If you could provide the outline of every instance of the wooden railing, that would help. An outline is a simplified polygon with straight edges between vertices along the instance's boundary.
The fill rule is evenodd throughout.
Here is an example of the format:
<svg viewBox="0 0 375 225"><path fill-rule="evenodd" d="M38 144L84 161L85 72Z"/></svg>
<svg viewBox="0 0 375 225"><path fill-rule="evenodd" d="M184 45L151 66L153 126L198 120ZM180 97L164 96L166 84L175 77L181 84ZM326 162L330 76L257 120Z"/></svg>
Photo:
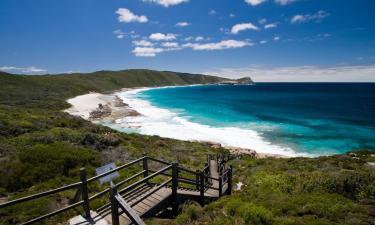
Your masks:
<svg viewBox="0 0 375 225"><path fill-rule="evenodd" d="M0 209L27 202L69 190L76 190L75 194L69 205L57 210L40 216L27 221L21 224L33 224L51 217L65 212L79 206L83 206L84 217L90 220L90 202L105 195L110 192L110 201L95 210L100 210L110 206L113 208L121 208L125 211L126 205L124 206L119 196L128 192L140 185L149 182L153 178L160 175L172 177L161 184L156 184L157 186L149 193L130 205L132 207L162 188L167 186L172 188L171 205L175 214L178 210L177 191L179 187L179 183L191 185L194 189L200 193L200 204L204 205L205 192L210 189L217 190L220 196L231 193L231 187L232 167L225 169L222 157L216 156L218 164L219 178L211 177L210 170L210 161L214 156L209 156L204 168L201 172L200 170L195 171L179 166L178 163L173 163L145 156L132 161L105 173L87 179L86 171L83 167L80 171L80 181L72 184L32 195L13 200L0 204ZM123 170L135 165L142 163L142 170L131 176L117 183L112 186L90 196L88 185L93 182L97 181L101 178L115 172ZM157 171L149 170L149 161L150 161L166 166ZM214 180L220 183L218 188L212 186ZM228 184L225 193L223 193L223 185ZM131 182L135 182L121 189L119 188ZM118 207L112 205L115 199ZM190 174L185 176L182 174ZM143 177L142 180L138 178Z"/></svg>

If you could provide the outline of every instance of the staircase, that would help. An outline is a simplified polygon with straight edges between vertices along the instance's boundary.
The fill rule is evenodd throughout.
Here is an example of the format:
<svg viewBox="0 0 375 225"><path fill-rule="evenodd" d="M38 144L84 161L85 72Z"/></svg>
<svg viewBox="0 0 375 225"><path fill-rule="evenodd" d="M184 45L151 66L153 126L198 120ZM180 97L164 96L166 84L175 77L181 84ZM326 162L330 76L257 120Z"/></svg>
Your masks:
<svg viewBox="0 0 375 225"><path fill-rule="evenodd" d="M207 162L202 170L193 171L189 169L182 167L177 163L171 163L146 156L128 163L108 172L86 179L85 169L81 169L81 181L73 184L0 204L0 209L9 206L29 201L70 189L76 189L77 191L69 206L63 208L39 217L32 219L22 224L33 224L81 205L85 214L73 218L68 222L72 225L81 225L90 224L105 225L109 224L118 225L136 224L143 225L144 223L141 218L146 218L154 216L164 210L170 209L174 215L177 215L179 205L186 201L196 201L203 205L209 200L215 200L223 195L231 193L232 167L226 168L225 165L226 161L224 156L220 155L211 155L207 157ZM133 166L139 166L142 165L140 171L129 177L114 184L109 188L103 190L97 193L91 193L87 185L92 182L96 182L101 178L115 172L126 169ZM107 199L107 203L92 211L90 207L90 202L98 198L103 199ZM159 169L156 171L149 169L150 164ZM160 182L155 182L155 180L163 180Z"/></svg>

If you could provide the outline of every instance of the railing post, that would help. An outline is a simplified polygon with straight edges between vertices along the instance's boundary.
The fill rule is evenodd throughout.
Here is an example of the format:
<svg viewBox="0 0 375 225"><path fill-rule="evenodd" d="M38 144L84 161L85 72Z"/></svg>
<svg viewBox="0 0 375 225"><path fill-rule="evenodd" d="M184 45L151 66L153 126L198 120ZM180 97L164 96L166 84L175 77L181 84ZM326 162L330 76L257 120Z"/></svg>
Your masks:
<svg viewBox="0 0 375 225"><path fill-rule="evenodd" d="M204 175L206 175L211 176L209 172L210 172L210 168L207 168L208 164L209 163L205 163L204 166ZM208 177L205 177L205 183L208 183Z"/></svg>
<svg viewBox="0 0 375 225"><path fill-rule="evenodd" d="M196 170L196 189L199 190L200 190L200 171L198 170Z"/></svg>
<svg viewBox="0 0 375 225"><path fill-rule="evenodd" d="M178 214L178 203L177 198L178 180L178 163L174 162L176 163L172 163L172 210L175 216L176 215Z"/></svg>
<svg viewBox="0 0 375 225"><path fill-rule="evenodd" d="M205 187L204 178L204 173L201 171L199 171L200 179L200 202L201 206L204 206L204 191Z"/></svg>
<svg viewBox="0 0 375 225"><path fill-rule="evenodd" d="M227 191L228 195L231 195L232 189L232 173L233 167L231 164L228 172L228 187Z"/></svg>
<svg viewBox="0 0 375 225"><path fill-rule="evenodd" d="M88 194L87 181L87 176L85 168L81 168L80 171L81 190L81 191L83 203L83 207L86 219L89 220L91 219L90 211L89 200Z"/></svg>
<svg viewBox="0 0 375 225"><path fill-rule="evenodd" d="M220 175L220 165L219 156L220 155L216 154L216 158L217 170Z"/></svg>
<svg viewBox="0 0 375 225"><path fill-rule="evenodd" d="M219 197L223 196L222 195L222 188L223 184L222 186L223 177L220 173L219 176Z"/></svg>
<svg viewBox="0 0 375 225"><path fill-rule="evenodd" d="M143 169L144 171L143 176L146 177L148 176L148 157L146 156L144 156L143 161Z"/></svg>
<svg viewBox="0 0 375 225"><path fill-rule="evenodd" d="M117 190L116 186L111 183L110 192L110 199L112 215L112 225L119 225L119 208L118 203L115 197L116 193L117 195Z"/></svg>

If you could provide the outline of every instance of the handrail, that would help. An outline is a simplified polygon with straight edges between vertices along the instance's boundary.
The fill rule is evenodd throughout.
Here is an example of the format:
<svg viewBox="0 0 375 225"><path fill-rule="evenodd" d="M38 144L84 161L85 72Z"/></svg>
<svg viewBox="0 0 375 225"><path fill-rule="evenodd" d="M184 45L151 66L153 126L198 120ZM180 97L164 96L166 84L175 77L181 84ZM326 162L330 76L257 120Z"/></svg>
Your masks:
<svg viewBox="0 0 375 225"><path fill-rule="evenodd" d="M228 174L229 170L229 168L227 168L219 177L221 178Z"/></svg>
<svg viewBox="0 0 375 225"><path fill-rule="evenodd" d="M217 181L219 181L219 178L216 178L206 175L203 174L204 177L207 178Z"/></svg>
<svg viewBox="0 0 375 225"><path fill-rule="evenodd" d="M130 177L125 180L118 183L116 184L119 186L123 185L123 184L128 182L140 176L141 175L143 175L144 171L142 171ZM89 200L92 200L101 196L105 194L110 191L110 188L108 188L104 190L90 197L89 196Z"/></svg>
<svg viewBox="0 0 375 225"><path fill-rule="evenodd" d="M197 183L198 182L194 180L194 181L190 179L183 178L179 178L178 180L179 182L193 185L200 185Z"/></svg>
<svg viewBox="0 0 375 225"><path fill-rule="evenodd" d="M116 167L116 168L112 170L87 179L87 182L90 182L96 180L100 178L108 175L112 173L123 169L131 166L141 161L145 158L147 157L142 157L142 158L134 160L130 162L119 167Z"/></svg>
<svg viewBox="0 0 375 225"><path fill-rule="evenodd" d="M171 163L163 160L156 159L151 157L146 157L149 159L156 162L167 165L171 165Z"/></svg>
<svg viewBox="0 0 375 225"><path fill-rule="evenodd" d="M161 184L155 187L154 190L148 193L141 198L136 201L135 202L131 204L131 206L135 206L136 205L142 201L146 198L150 196L159 190L164 187L169 183L172 182L172 178L169 179Z"/></svg>
<svg viewBox="0 0 375 225"><path fill-rule="evenodd" d="M117 219L116 217L116 222L113 221L114 225L119 224L118 215L118 207L120 207L134 224L139 225L146 225L143 221L137 214L119 194L118 193L113 196L113 197L117 203L117 207L115 207L116 213Z"/></svg>
<svg viewBox="0 0 375 225"><path fill-rule="evenodd" d="M179 166L178 169L182 171L190 173L195 175L198 173L195 171L193 171L189 169L182 167Z"/></svg>
<svg viewBox="0 0 375 225"><path fill-rule="evenodd" d="M172 174L164 173L165 172L159 174L166 176L171 177L172 177ZM158 171L152 170L149 169L148 171L152 173L154 173Z"/></svg>
<svg viewBox="0 0 375 225"><path fill-rule="evenodd" d="M41 221L42 220L46 219L53 216L66 211L68 210L76 207L83 204L85 202L82 200L78 202L68 206L55 211L44 215L30 220L24 223L22 223L22 225L26 225Z"/></svg>
<svg viewBox="0 0 375 225"><path fill-rule="evenodd" d="M170 166L165 167L154 173L134 183L126 187L119 191L117 192L120 193L120 194L128 191L134 187L135 187L144 182L149 180L158 175L166 171L167 170L172 168L172 165L168 165ZM115 185L116 187L118 186L116 185Z"/></svg>
<svg viewBox="0 0 375 225"><path fill-rule="evenodd" d="M70 189L76 188L80 186L78 185L81 185L81 182L78 182L71 184L61 187L43 192L28 196L19 198L14 200L13 200L0 204L0 208L2 208L16 204L27 201L29 201L42 197L60 192Z"/></svg>

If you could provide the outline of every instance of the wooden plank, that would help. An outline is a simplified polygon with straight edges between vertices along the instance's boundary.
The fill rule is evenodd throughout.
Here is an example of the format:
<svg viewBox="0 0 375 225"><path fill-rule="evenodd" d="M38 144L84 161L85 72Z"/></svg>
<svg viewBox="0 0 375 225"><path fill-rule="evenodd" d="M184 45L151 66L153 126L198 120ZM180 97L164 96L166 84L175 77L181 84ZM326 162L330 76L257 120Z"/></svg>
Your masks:
<svg viewBox="0 0 375 225"><path fill-rule="evenodd" d="M134 209L129 206L126 202L120 195L116 195L115 197L118 202L120 207L124 210L125 213L132 222L137 225L146 225L142 219L140 217L134 210Z"/></svg>

